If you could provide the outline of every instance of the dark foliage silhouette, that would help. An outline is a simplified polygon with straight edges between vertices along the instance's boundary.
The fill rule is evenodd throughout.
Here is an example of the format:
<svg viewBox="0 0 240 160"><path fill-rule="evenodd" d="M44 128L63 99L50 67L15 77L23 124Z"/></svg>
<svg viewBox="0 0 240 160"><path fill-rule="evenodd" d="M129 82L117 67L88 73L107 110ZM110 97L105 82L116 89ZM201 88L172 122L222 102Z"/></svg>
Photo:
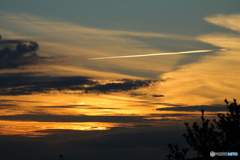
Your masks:
<svg viewBox="0 0 240 160"><path fill-rule="evenodd" d="M179 150L179 145L168 144L169 148L170 148L170 152L167 156L168 160L185 160L185 157L187 153L189 150L188 148L182 148L182 150Z"/></svg>
<svg viewBox="0 0 240 160"><path fill-rule="evenodd" d="M197 157L193 159L210 159L210 151L219 152L236 152L240 153L240 114L239 116L240 110L240 105L237 104L236 99L233 100L233 103L229 103L226 98L224 101L228 106L228 114L218 113L217 116L217 120L215 117L211 123L209 119L204 119L204 110L201 110L202 115L201 116L201 124L194 122L192 126L189 125L189 123L185 123L187 133L182 135L188 144L192 149L192 150L197 152ZM189 149L185 148L184 147L181 151L178 147L178 145L169 144L170 151L166 158L169 160L185 160L186 155ZM226 157L213 157L220 159L226 159Z"/></svg>

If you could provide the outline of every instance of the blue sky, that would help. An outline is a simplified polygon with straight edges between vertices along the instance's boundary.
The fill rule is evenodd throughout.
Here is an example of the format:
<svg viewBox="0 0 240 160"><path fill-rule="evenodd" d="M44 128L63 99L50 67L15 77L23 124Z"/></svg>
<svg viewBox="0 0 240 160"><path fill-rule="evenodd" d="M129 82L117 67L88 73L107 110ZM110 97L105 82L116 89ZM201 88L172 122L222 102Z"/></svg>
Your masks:
<svg viewBox="0 0 240 160"><path fill-rule="evenodd" d="M57 1L53 0L49 1L36 1L24 0L20 1L12 0L2 1L0 9L4 11L8 11L32 14L45 17L52 17L62 19L77 24L89 27L98 28L111 29L136 31L159 32L193 35L220 30L220 28L212 26L203 21L202 18L210 15L219 14L229 14L238 13L239 9L239 1L235 0L231 0L227 1L223 0L203 1L193 1L187 0L179 1L175 0L169 1L159 1L151 0L147 2L143 0L117 1L106 0L100 1L95 0L87 1L83 0L79 1L75 0L65 1L61 0Z"/></svg>
<svg viewBox="0 0 240 160"><path fill-rule="evenodd" d="M203 108L207 111L206 116L211 118L216 112L225 111L223 104L223 99L239 98L240 78L239 64L240 22L239 0L213 0L209 1L177 0L162 1L158 0L131 0L125 1L101 0L50 0L46 1L20 0L1 0L0 5L0 34L3 38L0 42L0 113L0 141L4 144L0 149L1 156L14 158L31 159L39 154L38 159L54 159L57 155L62 154L73 160L79 157L97 159L146 159L153 160L165 157L167 150L167 143L175 142L186 145L181 137L184 128L183 123L186 121L193 122L200 116L199 109ZM190 51L200 50L212 50L207 52L190 54L91 60L90 58ZM20 145L24 149L18 150ZM116 153L121 156L115 158Z"/></svg>
<svg viewBox="0 0 240 160"><path fill-rule="evenodd" d="M52 55L66 55L96 57L101 56L143 54L150 54L156 52L176 52L192 50L211 49L219 48L219 47L196 39L196 37L205 34L219 32L231 33L231 30L206 22L204 18L220 14L234 14L238 12L238 1L184 1L151 1L147 2L143 1L89 1L29 1L2 1L0 7L2 15L2 20L1 28L6 30L1 30L2 37L11 38L19 38L36 39L40 45L40 52ZM148 69L127 67L120 64L124 64L127 62L112 62L115 64L96 62L94 65L87 61L85 67L94 70L111 72L123 74L123 72L131 76L150 78L155 78L160 74L170 71L175 68L181 65L191 63L200 59L205 53L193 55L176 57L156 57L152 58L128 60L131 64L131 60L141 62L143 61L148 65L152 64L154 69L157 63L161 64L166 67L156 70ZM14 22L8 17L13 15L20 19L18 22ZM139 33L165 34L162 36L142 35ZM120 31L123 33L109 37L110 32L115 32ZM88 33L89 29L95 30L95 35ZM105 32L103 36L96 35L97 32ZM65 49L56 48L56 45L65 46ZM72 28L78 26L80 31L77 32ZM90 53L84 52L87 50L95 50ZM25 28L24 23L30 23ZM85 34L90 34L86 40ZM155 59L162 59L156 63ZM70 64L79 67L76 63ZM49 47L51 47L54 52L50 51ZM42 25L47 23L49 27ZM57 26L59 29L52 29ZM71 50L71 46L76 48ZM80 47L85 47L82 51ZM103 45L106 47L98 47ZM143 72L139 73L141 69Z"/></svg>

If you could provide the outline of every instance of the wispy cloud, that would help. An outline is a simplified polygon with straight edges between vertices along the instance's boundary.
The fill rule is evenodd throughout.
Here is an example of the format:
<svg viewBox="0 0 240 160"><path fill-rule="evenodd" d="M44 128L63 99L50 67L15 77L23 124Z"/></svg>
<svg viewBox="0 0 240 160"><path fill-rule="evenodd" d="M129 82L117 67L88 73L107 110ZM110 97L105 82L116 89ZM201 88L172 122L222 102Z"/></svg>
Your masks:
<svg viewBox="0 0 240 160"><path fill-rule="evenodd" d="M160 38L173 39L190 40L188 41L197 40L192 37L181 35L176 35L160 33L135 32L131 31L108 30L93 28L86 27L62 21L50 19L50 20L35 16L24 14L18 14L18 16L4 12L3 16L1 16L1 20L4 21L4 25L2 24L3 29L11 31L11 29L15 31L15 35L8 35L11 37L18 37L19 31L24 33L21 37L32 37L34 40L37 36L37 39L43 42L48 42L61 43L65 45L63 46L69 45L78 46L79 52L83 51L94 52L94 54L102 53L102 55L111 54L116 54L129 52L133 52L145 50L141 52L152 51L155 49L151 49L149 45L143 42L130 38L135 36L139 37ZM6 27L10 24L14 24L15 26ZM67 53L60 52L59 54L67 55ZM42 46L42 51L44 51L44 46ZM71 47L69 47L69 52L71 52ZM76 55L74 52L71 54ZM56 50L60 51L61 49Z"/></svg>
<svg viewBox="0 0 240 160"><path fill-rule="evenodd" d="M219 15L210 16L203 19L210 23L223 27L230 29L234 31L239 31L240 33L240 15L238 14L232 14L228 15L218 14Z"/></svg>
<svg viewBox="0 0 240 160"><path fill-rule="evenodd" d="M239 82L239 73L240 75L239 64L240 64L239 57L240 50L239 45L240 41L240 37L239 33L235 32L236 33L212 33L198 36L197 38L202 41L218 47L229 49L222 52L216 51L214 55L205 56L197 62L190 64L181 66L180 68L173 72L171 72L161 75L162 78L171 78L164 85L164 92L162 92L165 96L166 103L177 103L193 105L207 104L208 105L217 103L221 104L225 98L235 98L239 96L239 92L238 91L240 87ZM209 22L222 26L233 29L237 31L240 24L239 19L239 15L218 15L208 18L204 18Z"/></svg>
<svg viewBox="0 0 240 160"><path fill-rule="evenodd" d="M6 12L1 12L2 14L0 18L2 22L0 26L0 32L5 33L4 37L8 38L25 39L30 39L39 43L40 49L38 55L66 56L71 59L64 60L65 66L70 67L75 67L82 70L89 71L101 71L129 75L136 72L141 77L148 74L155 74L172 70L174 66L183 56L166 57L159 59L147 58L135 60L125 60L107 61L103 63L99 62L86 62L87 58L105 56L111 56L135 54L147 54L163 52L165 51L156 47L155 47L148 41L139 40L145 38L154 40L163 39L169 39L190 42L197 41L194 37L162 33L136 32L132 31L110 30L87 27L52 18L50 19L40 17L27 14L14 14ZM56 65L45 67L45 69L54 70L51 74L57 73L52 67L58 68ZM70 61L71 65L67 64L66 61ZM130 73L126 74L127 69ZM140 69L142 73L138 73ZM141 65L143 63L146 65Z"/></svg>

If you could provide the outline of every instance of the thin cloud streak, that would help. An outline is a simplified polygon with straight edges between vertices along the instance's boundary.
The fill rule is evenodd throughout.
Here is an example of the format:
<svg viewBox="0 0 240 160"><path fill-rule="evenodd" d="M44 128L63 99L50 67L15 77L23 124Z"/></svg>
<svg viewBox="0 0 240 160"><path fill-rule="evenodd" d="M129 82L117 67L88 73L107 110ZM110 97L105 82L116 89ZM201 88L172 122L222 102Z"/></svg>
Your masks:
<svg viewBox="0 0 240 160"><path fill-rule="evenodd" d="M119 56L107 57L103 57L93 58L89 58L89 60L93 60L106 59L121 58L125 58L140 57L153 56L168 55L173 55L182 54L197 53L210 52L214 50L194 50L192 51L187 51L179 52L175 52L159 53L150 54L134 55Z"/></svg>

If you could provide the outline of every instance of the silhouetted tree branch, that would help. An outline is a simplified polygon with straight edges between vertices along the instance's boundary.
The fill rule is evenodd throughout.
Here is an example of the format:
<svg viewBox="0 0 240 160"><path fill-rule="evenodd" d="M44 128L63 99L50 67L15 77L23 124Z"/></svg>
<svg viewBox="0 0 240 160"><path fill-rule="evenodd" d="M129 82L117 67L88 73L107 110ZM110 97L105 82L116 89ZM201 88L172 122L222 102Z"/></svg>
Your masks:
<svg viewBox="0 0 240 160"><path fill-rule="evenodd" d="M182 148L182 150L179 150L179 147L177 143L177 145L169 144L168 145L170 149L170 152L167 156L168 160L185 160L185 157L187 153L189 150L188 148Z"/></svg>
<svg viewBox="0 0 240 160"><path fill-rule="evenodd" d="M211 151L220 152L236 152L240 153L240 114L239 116L240 110L240 105L237 105L236 99L233 100L234 102L230 104L229 103L226 98L224 101L228 106L229 113L225 114L219 113L218 115L217 113L218 119L214 118L212 123L210 123L210 120L204 118L204 110L201 110L202 115L201 118L201 125L196 122L195 121L191 127L189 123L185 123L187 133L183 135L190 147L195 151L197 151L197 158L208 159ZM168 160L185 160L185 157L188 150L187 148L183 148L181 152L178 148L178 145L175 145L169 144L170 151L167 156Z"/></svg>

